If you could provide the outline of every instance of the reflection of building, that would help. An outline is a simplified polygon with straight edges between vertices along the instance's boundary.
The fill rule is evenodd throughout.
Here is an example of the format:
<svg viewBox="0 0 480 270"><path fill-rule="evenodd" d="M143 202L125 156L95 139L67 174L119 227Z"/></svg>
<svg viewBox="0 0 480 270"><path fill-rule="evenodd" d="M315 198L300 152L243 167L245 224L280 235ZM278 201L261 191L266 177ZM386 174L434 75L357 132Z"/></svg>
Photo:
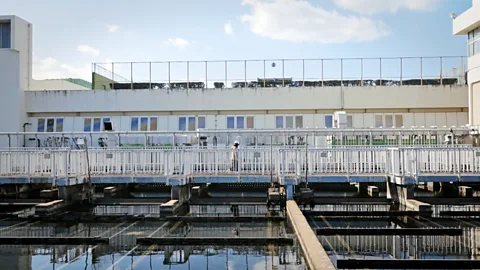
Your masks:
<svg viewBox="0 0 480 270"><path fill-rule="evenodd" d="M470 124L476 125L480 125L480 0L472 0L472 7L457 17L453 21L453 33L456 35L468 35L468 45L467 49L468 53L468 96L469 118Z"/></svg>

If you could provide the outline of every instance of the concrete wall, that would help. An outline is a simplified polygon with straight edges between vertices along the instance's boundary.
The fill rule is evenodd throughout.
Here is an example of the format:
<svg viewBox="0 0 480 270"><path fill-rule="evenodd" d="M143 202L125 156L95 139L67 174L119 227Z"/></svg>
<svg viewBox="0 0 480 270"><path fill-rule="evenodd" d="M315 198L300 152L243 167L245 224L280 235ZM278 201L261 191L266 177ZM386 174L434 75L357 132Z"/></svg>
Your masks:
<svg viewBox="0 0 480 270"><path fill-rule="evenodd" d="M34 91L26 93L27 108L29 113L108 112L157 112L216 111L297 110L308 110L373 109L387 109L464 108L468 107L468 95L467 86L447 86L355 87L323 87L316 88L302 87L296 88L230 89L182 90L167 91L163 90L75 91Z"/></svg>
<svg viewBox="0 0 480 270"><path fill-rule="evenodd" d="M80 85L61 79L48 79L46 80L33 80L31 81L31 85L29 90L37 91L46 90L91 90L88 88Z"/></svg>
<svg viewBox="0 0 480 270"><path fill-rule="evenodd" d="M479 0L472 0L472 7L458 16L453 21L453 35L466 35L470 31L480 26L480 7Z"/></svg>

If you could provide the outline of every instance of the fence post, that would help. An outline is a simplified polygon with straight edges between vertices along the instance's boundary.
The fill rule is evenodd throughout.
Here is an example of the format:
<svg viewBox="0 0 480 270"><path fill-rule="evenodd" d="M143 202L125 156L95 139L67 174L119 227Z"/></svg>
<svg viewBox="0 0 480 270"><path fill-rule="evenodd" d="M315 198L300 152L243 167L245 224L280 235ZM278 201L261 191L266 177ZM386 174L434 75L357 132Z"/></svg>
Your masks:
<svg viewBox="0 0 480 270"><path fill-rule="evenodd" d="M343 88L343 58L340 59L341 65L341 85ZM342 107L343 109L343 106Z"/></svg>
<svg viewBox="0 0 480 270"><path fill-rule="evenodd" d="M285 62L283 58L282 61L282 87L285 87L285 76L284 72Z"/></svg>
<svg viewBox="0 0 480 270"><path fill-rule="evenodd" d="M264 74L263 79L264 77L263 86L265 89L266 85L266 62L267 61L263 60L263 74L264 72L263 76Z"/></svg>
<svg viewBox="0 0 480 270"><path fill-rule="evenodd" d="M187 66L187 89L191 88L189 86L189 61L186 62Z"/></svg>
<svg viewBox="0 0 480 270"><path fill-rule="evenodd" d="M170 88L171 80L171 71L170 73L171 67L171 63L169 60L168 65L168 83Z"/></svg>
<svg viewBox="0 0 480 270"><path fill-rule="evenodd" d="M364 84L363 79L363 58L360 59L361 63L361 86L365 85Z"/></svg>
<svg viewBox="0 0 480 270"><path fill-rule="evenodd" d="M225 61L225 88L227 88L228 81L227 76L228 76L227 73L227 61Z"/></svg>
<svg viewBox="0 0 480 270"><path fill-rule="evenodd" d="M205 61L205 88L208 89L208 61Z"/></svg>
<svg viewBox="0 0 480 270"><path fill-rule="evenodd" d="M403 58L400 58L400 85L403 85Z"/></svg>
<svg viewBox="0 0 480 270"><path fill-rule="evenodd" d="M131 64L131 90L133 90L134 89L133 84L133 62L129 63Z"/></svg>
<svg viewBox="0 0 480 270"><path fill-rule="evenodd" d="M303 80L302 86L305 86L305 61L306 60L302 59L302 79L303 77L302 82Z"/></svg>
<svg viewBox="0 0 480 270"><path fill-rule="evenodd" d="M28 158L27 156L28 160L27 164L28 176L29 182L30 184L31 170L31 156L32 152L30 150L28 153Z"/></svg>
<svg viewBox="0 0 480 270"><path fill-rule="evenodd" d="M321 76L322 84L322 88L324 85L324 59L321 59L321 67L322 71Z"/></svg>
<svg viewBox="0 0 480 270"><path fill-rule="evenodd" d="M440 57L440 85L443 85L443 57Z"/></svg>
<svg viewBox="0 0 480 270"><path fill-rule="evenodd" d="M152 62L149 62L149 89L152 89Z"/></svg>
<svg viewBox="0 0 480 270"><path fill-rule="evenodd" d="M423 57L420 57L420 74L421 72L420 77L420 81L421 79L420 84L421 85L423 85Z"/></svg>
<svg viewBox="0 0 480 270"><path fill-rule="evenodd" d="M244 86L245 88L248 87L247 82L247 62L245 59L244 64L244 82L245 82Z"/></svg>
<svg viewBox="0 0 480 270"><path fill-rule="evenodd" d="M379 72L380 78L379 78L380 80L380 85L382 85L382 58L379 58L379 68L380 74Z"/></svg>

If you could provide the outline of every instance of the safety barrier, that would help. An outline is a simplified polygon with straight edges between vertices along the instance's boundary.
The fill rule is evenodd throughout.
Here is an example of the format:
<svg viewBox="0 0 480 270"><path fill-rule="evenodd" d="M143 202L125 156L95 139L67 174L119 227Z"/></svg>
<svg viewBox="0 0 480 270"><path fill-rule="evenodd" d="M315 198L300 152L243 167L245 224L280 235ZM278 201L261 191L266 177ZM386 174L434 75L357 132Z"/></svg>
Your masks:
<svg viewBox="0 0 480 270"><path fill-rule="evenodd" d="M228 148L206 149L100 149L80 150L20 150L0 151L0 177L52 177L56 178L90 174L91 175L147 175L166 176L183 175L188 176L211 175L276 175L282 177L292 177L304 175L322 175L326 174L349 175L384 174L413 177L436 174L480 174L480 149L471 147L453 148L449 147L399 148L296 148L265 148L258 148L234 150Z"/></svg>

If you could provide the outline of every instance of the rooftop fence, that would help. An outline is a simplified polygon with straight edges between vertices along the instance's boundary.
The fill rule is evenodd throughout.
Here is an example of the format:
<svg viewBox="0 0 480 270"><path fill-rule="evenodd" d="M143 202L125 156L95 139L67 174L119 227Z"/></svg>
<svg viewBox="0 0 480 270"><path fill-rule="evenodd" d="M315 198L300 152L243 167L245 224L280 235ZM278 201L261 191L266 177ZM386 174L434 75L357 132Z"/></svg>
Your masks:
<svg viewBox="0 0 480 270"><path fill-rule="evenodd" d="M443 85L466 84L466 56L436 56L434 57L409 57L314 59L276 59L254 60L188 61L95 63L92 67L93 89L180 89L229 88L288 87L379 86L421 85Z"/></svg>

